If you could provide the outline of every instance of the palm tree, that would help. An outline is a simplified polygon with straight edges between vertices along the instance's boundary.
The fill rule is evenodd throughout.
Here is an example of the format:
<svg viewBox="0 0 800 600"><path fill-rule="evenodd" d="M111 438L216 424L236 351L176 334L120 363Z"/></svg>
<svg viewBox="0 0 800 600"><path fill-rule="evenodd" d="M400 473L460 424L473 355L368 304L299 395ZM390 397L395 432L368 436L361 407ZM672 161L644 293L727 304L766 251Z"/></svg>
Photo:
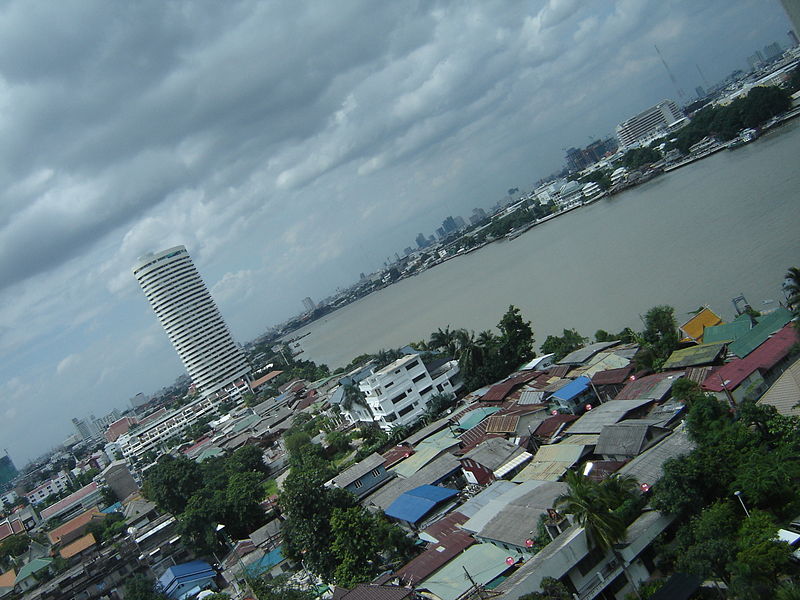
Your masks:
<svg viewBox="0 0 800 600"><path fill-rule="evenodd" d="M449 325L443 330L439 328L431 334L431 338L428 345L432 348L442 350L454 357L457 349L456 334L456 330L451 330Z"/></svg>
<svg viewBox="0 0 800 600"><path fill-rule="evenodd" d="M784 289L787 299L787 307L794 312L796 317L800 311L800 268L796 267L790 267L785 276Z"/></svg>
<svg viewBox="0 0 800 600"><path fill-rule="evenodd" d="M341 405L345 410L350 411L354 404L367 408L367 402L364 392L353 382L343 385L344 396Z"/></svg>
<svg viewBox="0 0 800 600"><path fill-rule="evenodd" d="M618 562L622 565L623 571L638 597L639 593L635 583L628 572L614 545L625 539L627 526L622 517L613 510L632 495L637 483L632 477L612 477L598 483L574 471L569 471L565 479L569 490L558 497L553 505L565 513L573 515L575 522L585 529L588 545L594 545L602 551L610 550Z"/></svg>

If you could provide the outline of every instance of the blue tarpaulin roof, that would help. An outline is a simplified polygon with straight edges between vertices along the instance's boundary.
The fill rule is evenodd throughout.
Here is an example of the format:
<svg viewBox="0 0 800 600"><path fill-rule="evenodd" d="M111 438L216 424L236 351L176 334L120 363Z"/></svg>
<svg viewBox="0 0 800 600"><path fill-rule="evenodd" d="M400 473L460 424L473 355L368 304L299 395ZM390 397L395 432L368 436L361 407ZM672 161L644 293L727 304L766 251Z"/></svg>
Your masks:
<svg viewBox="0 0 800 600"><path fill-rule="evenodd" d="M398 498L386 509L385 514L396 519L408 522L413 524L419 521L440 503L458 494L457 490L430 485L422 485L403 494Z"/></svg>
<svg viewBox="0 0 800 600"><path fill-rule="evenodd" d="M567 401L571 400L581 394L588 388L590 381L589 377L581 376L572 381L561 388L554 393L553 397L562 400Z"/></svg>

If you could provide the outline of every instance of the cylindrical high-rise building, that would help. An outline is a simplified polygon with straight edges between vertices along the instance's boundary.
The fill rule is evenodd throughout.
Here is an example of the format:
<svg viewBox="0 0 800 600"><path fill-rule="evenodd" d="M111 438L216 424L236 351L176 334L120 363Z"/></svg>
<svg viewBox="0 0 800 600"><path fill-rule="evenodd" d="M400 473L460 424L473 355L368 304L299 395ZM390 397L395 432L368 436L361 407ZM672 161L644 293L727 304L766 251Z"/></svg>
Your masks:
<svg viewBox="0 0 800 600"><path fill-rule="evenodd" d="M241 348L235 343L210 294L184 246L178 246L140 258L133 270L135 276L190 376L202 395L207 396L224 389L228 389L233 383L247 376L251 369Z"/></svg>

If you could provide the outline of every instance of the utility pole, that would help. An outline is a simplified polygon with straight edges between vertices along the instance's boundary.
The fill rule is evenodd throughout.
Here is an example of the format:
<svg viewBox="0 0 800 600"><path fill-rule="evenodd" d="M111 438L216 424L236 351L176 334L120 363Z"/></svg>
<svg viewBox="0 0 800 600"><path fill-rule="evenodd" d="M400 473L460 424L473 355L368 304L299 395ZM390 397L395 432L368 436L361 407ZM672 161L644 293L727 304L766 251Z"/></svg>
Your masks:
<svg viewBox="0 0 800 600"><path fill-rule="evenodd" d="M482 588L475 582L465 566L462 567L468 579L477 592L480 599L485 600L485 596L484 596Z"/></svg>

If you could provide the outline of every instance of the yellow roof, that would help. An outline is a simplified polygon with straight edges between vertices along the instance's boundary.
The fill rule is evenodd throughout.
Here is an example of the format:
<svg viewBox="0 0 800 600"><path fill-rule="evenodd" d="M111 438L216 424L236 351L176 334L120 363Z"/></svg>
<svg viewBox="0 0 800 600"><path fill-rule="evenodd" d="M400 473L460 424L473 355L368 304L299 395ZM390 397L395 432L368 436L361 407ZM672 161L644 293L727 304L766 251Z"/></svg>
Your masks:
<svg viewBox="0 0 800 600"><path fill-rule="evenodd" d="M720 317L710 309L706 307L699 312L680 327L681 332L685 335L682 341L695 341L701 344L704 328L715 326L725 323Z"/></svg>

